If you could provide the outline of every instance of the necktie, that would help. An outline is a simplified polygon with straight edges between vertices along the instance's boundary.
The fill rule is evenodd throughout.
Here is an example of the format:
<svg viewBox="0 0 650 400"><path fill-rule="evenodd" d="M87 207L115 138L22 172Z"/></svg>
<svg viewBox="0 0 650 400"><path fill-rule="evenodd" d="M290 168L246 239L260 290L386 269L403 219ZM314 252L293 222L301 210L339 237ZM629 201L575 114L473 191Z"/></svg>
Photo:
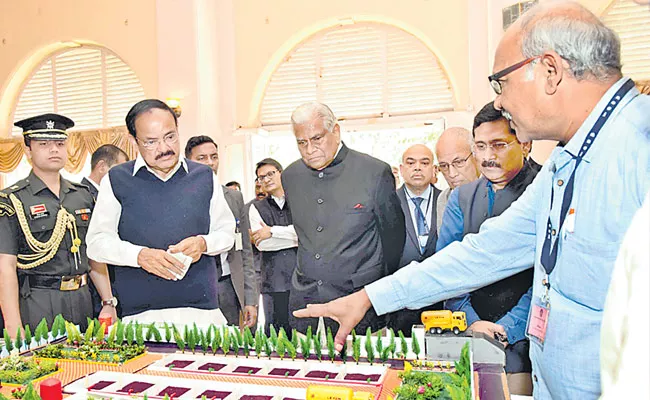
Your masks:
<svg viewBox="0 0 650 400"><path fill-rule="evenodd" d="M428 236L429 232L427 227L426 220L424 214L421 209L420 206L424 199L420 197L416 197L411 199L415 205L415 213L417 226L418 238L419 240L423 236ZM421 249L420 249L423 254L426 247L426 242L424 246L421 240L419 241Z"/></svg>

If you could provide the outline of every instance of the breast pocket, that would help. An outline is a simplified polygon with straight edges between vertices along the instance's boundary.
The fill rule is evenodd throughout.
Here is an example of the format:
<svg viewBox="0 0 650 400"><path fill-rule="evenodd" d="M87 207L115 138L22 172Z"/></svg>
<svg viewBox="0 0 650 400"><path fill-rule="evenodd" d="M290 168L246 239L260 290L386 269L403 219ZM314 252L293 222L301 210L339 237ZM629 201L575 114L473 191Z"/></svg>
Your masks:
<svg viewBox="0 0 650 400"><path fill-rule="evenodd" d="M562 244L562 265L558 264L556 273L557 289L567 298L591 309L599 311L603 309L614 265L620 246L620 242L595 242L578 236L574 234L569 234Z"/></svg>

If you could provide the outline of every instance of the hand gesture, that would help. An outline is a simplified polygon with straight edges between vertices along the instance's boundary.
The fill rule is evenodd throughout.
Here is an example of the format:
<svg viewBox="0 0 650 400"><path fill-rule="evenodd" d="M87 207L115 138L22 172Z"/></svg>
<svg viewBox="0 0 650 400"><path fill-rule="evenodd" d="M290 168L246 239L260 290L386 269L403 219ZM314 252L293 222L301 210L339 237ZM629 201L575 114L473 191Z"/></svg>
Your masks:
<svg viewBox="0 0 650 400"><path fill-rule="evenodd" d="M203 253L207 251L207 246L205 241L203 237L199 236L194 236L184 239L180 242L174 245L169 246L170 253L178 253L180 252L192 258L193 262L197 262Z"/></svg>
<svg viewBox="0 0 650 400"><path fill-rule="evenodd" d="M155 249L143 248L138 255L137 262L140 267L152 274L168 280L177 280L176 275L180 275L185 268L183 264L178 260L163 250Z"/></svg>
<svg viewBox="0 0 650 400"><path fill-rule="evenodd" d="M262 221L261 222L262 228L251 233L251 242L257 246L258 246L261 241L267 239L271 237L271 228L268 226Z"/></svg>

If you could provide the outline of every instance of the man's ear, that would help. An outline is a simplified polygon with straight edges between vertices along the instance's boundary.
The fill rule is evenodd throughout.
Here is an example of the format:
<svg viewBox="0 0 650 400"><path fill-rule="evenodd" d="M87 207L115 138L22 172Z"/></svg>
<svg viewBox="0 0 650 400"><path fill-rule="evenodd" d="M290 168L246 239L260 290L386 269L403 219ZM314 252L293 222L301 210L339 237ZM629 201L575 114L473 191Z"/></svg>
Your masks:
<svg viewBox="0 0 650 400"><path fill-rule="evenodd" d="M540 58L541 73L545 80L544 85L545 91L547 95L553 95L558 89L558 87L563 78L564 70L562 58L555 51L546 51Z"/></svg>
<svg viewBox="0 0 650 400"><path fill-rule="evenodd" d="M527 158L532 148L532 142L523 142L525 143L521 143L521 146L524 158Z"/></svg>

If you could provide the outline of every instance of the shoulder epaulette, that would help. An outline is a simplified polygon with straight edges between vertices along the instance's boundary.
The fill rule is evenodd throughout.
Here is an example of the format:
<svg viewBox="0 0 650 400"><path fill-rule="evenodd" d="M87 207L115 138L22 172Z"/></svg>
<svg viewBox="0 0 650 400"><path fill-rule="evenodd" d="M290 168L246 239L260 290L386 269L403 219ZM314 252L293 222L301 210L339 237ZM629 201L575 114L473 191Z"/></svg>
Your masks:
<svg viewBox="0 0 650 400"><path fill-rule="evenodd" d="M29 183L28 183L26 179L23 179L8 187L2 190L5 194L9 194L14 193L28 186Z"/></svg>

